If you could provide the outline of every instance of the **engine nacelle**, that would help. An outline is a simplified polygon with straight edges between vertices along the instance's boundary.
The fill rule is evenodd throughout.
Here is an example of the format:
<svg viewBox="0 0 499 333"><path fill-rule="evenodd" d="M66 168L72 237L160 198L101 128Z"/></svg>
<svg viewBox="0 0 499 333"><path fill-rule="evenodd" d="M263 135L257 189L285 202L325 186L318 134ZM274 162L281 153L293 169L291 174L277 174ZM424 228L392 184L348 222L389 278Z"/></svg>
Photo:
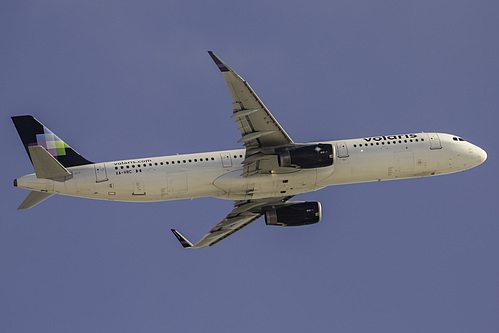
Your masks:
<svg viewBox="0 0 499 333"><path fill-rule="evenodd" d="M319 222L321 220L322 214L321 204L318 202L303 202L299 203L293 203L265 212L265 221L267 225L288 226L300 226L312 224Z"/></svg>
<svg viewBox="0 0 499 333"><path fill-rule="evenodd" d="M303 169L326 167L332 165L334 156L333 147L331 144L323 144L319 143L319 144L304 146L290 147L282 148L276 151L279 157L279 167L299 167Z"/></svg>

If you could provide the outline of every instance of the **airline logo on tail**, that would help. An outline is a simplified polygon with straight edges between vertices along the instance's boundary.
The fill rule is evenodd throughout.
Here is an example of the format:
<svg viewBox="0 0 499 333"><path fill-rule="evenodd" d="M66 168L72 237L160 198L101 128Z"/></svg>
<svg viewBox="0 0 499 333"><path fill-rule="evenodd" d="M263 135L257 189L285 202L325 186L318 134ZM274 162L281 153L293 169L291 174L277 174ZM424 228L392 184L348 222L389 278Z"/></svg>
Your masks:
<svg viewBox="0 0 499 333"><path fill-rule="evenodd" d="M92 163L80 155L60 138L31 115L26 115L22 116L14 116L12 119L28 155L31 160L31 156L29 148L35 146L41 146L53 157L61 163L66 168L74 166L90 164Z"/></svg>
<svg viewBox="0 0 499 333"><path fill-rule="evenodd" d="M43 146L53 157L57 158L60 156L66 156L66 148L70 148L68 145L46 127L43 127L44 134L37 134L36 137L37 143L30 143L29 146Z"/></svg>

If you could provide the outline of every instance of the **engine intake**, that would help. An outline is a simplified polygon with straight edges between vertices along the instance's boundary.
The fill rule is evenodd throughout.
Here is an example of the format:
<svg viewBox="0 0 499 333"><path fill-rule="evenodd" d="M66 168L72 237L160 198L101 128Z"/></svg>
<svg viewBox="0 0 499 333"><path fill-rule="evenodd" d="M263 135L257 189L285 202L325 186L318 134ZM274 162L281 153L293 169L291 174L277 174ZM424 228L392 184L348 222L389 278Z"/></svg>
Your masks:
<svg viewBox="0 0 499 333"><path fill-rule="evenodd" d="M333 148L331 144L317 144L313 145L292 147L287 147L277 151L279 155L279 167L299 167L304 169L324 167L331 166L333 163Z"/></svg>
<svg viewBox="0 0 499 333"><path fill-rule="evenodd" d="M312 224L319 222L321 220L322 214L321 204L318 202L302 202L300 203L291 203L285 206L268 211L265 214L265 221L267 225L286 226L300 226Z"/></svg>

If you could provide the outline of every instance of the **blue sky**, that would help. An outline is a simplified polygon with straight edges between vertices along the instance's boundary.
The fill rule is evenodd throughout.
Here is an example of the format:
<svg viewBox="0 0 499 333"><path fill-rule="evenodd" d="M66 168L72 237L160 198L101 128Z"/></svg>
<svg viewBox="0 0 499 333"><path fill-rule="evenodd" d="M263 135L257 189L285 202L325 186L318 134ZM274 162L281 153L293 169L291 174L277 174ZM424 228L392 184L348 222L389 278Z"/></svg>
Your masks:
<svg viewBox="0 0 499 333"><path fill-rule="evenodd" d="M5 1L0 4L0 100L2 149L0 247L0 332L163 332L167 331L296 332L324 330L342 332L490 332L499 330L499 252L497 151L499 48L497 41L499 3L495 1L237 1L105 1ZM261 219L213 248L185 252L168 230L174 226L196 241L231 210L232 202L210 198L145 204L106 202L57 196L28 211L15 211L29 192L11 187L13 179L33 171L9 116L31 113L88 159L102 161L196 152L240 147L238 130L231 117L231 98L222 76L205 51L213 50L249 82L295 142L328 140L425 131L454 133L487 150L489 159L483 165L463 173L424 179L339 186L297 197L323 203L323 221L315 226L296 228L267 227Z"/></svg>

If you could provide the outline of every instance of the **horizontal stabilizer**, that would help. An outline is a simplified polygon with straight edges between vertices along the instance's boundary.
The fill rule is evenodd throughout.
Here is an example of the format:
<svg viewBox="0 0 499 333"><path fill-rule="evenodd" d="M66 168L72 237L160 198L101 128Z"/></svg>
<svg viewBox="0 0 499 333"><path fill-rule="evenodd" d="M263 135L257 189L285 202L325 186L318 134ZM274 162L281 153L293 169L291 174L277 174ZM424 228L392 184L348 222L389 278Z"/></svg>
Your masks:
<svg viewBox="0 0 499 333"><path fill-rule="evenodd" d="M53 195L53 193L39 192L35 191L31 191L30 193L18 208L18 210L28 209L38 204L47 199Z"/></svg>
<svg viewBox="0 0 499 333"><path fill-rule="evenodd" d="M54 157L42 146L29 146L28 150L32 161L35 172L37 178L54 179L63 179L66 177L71 176L71 173Z"/></svg>

